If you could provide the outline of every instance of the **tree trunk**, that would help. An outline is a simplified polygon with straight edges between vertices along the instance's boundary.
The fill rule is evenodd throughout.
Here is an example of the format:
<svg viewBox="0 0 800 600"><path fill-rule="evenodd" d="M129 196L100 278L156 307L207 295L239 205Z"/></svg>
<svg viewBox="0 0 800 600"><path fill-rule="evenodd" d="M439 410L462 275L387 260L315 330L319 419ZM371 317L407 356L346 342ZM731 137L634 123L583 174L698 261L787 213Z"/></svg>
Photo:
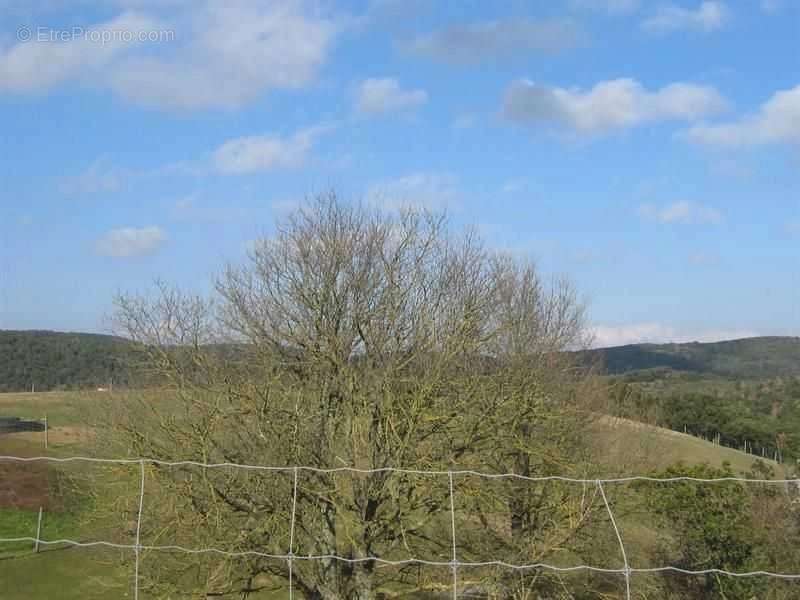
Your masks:
<svg viewBox="0 0 800 600"><path fill-rule="evenodd" d="M353 580L355 584L355 589L350 596L353 600L373 600L374 596L373 591L373 579L372 574L373 568L371 564L367 563L362 563L354 566Z"/></svg>

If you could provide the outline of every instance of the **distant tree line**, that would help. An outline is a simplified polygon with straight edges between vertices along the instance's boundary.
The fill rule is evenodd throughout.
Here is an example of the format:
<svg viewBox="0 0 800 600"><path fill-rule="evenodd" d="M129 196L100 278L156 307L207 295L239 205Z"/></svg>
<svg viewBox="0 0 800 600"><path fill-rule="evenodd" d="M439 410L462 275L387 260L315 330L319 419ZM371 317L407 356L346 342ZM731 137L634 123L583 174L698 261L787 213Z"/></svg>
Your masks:
<svg viewBox="0 0 800 600"><path fill-rule="evenodd" d="M741 379L764 379L778 377L800 376L800 337L757 337L710 343L652 344L637 344L581 351L578 356L587 361L600 361L609 375L633 375L637 379L647 374L652 377L660 378L678 371L683 378L693 376L703 378L713 375L721 377Z"/></svg>
<svg viewBox="0 0 800 600"><path fill-rule="evenodd" d="M636 383L619 381L612 385L611 411L618 416L647 422L715 441L725 446L747 450L754 454L793 462L800 457L800 377L746 382L713 382L701 380L673 387L647 385L652 382Z"/></svg>
<svg viewBox="0 0 800 600"><path fill-rule="evenodd" d="M129 341L111 336L80 333L64 333L45 331L0 331L0 392L45 391L94 388L101 386L115 385L124 386L130 382L130 368L133 344Z"/></svg>

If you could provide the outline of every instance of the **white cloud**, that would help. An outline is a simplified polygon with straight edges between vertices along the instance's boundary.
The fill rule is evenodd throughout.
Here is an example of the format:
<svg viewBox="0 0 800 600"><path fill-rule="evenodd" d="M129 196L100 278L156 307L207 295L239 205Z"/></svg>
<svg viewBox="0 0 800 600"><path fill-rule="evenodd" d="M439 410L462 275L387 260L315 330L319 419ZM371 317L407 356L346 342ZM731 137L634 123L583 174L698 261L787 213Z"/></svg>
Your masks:
<svg viewBox="0 0 800 600"><path fill-rule="evenodd" d="M684 83L674 83L653 91L646 90L637 80L624 78L600 82L587 91L542 85L524 79L512 83L506 91L502 111L505 118L512 121L524 123L549 123L584 134L595 134L608 132L612 130L629 128L649 122L668 120L692 121L723 110L727 103L713 87Z"/></svg>
<svg viewBox="0 0 800 600"><path fill-rule="evenodd" d="M575 8L588 9L605 12L611 15L620 15L633 13L639 9L640 5L640 0L571 0L571 5Z"/></svg>
<svg viewBox="0 0 800 600"><path fill-rule="evenodd" d="M16 17L37 16L62 13L64 9L64 0L32 0L22 3L17 0L0 0L0 14L9 14ZM74 0L71 4L81 6L101 5L105 8L134 9L141 9L155 6L168 7L176 7L190 5L196 0Z"/></svg>
<svg viewBox="0 0 800 600"><path fill-rule="evenodd" d="M277 169L297 168L304 164L310 151L319 137L333 129L332 125L320 125L301 130L288 137L269 135L240 137L227 141L214 151L212 159L214 167L221 174L240 174Z"/></svg>
<svg viewBox="0 0 800 600"><path fill-rule="evenodd" d="M48 39L50 30L26 29L31 35L31 41L23 41L7 48L0 47L0 92L6 91L20 93L42 92L69 79L77 77L92 78L100 77L103 71L114 59L137 46L142 45L136 34L142 32L157 31L163 27L155 20L143 15L131 12L125 12L114 19L86 28L86 34L67 38L63 41ZM105 43L92 37L107 32L130 32L130 38L118 34Z"/></svg>
<svg viewBox="0 0 800 600"><path fill-rule="evenodd" d="M156 226L151 226L142 228L124 228L114 229L108 232L96 242L95 249L98 254L116 258L128 258L155 253L168 239L162 229Z"/></svg>
<svg viewBox="0 0 800 600"><path fill-rule="evenodd" d="M594 339L593 346L597 348L642 343L664 343L711 342L758 336L758 332L747 329L704 329L688 330L654 322L614 326L598 325L591 328Z"/></svg>
<svg viewBox="0 0 800 600"><path fill-rule="evenodd" d="M579 27L570 19L537 20L525 18L512 19L453 25L440 31L419 36L403 45L410 52L444 62L456 64L472 64L498 58L514 58L527 53L540 52L552 54L569 49L579 44L584 36Z"/></svg>
<svg viewBox="0 0 800 600"><path fill-rule="evenodd" d="M404 90L395 78L371 78L362 82L358 88L355 101L355 108L357 112L367 115L372 115L411 110L416 108L427 102L428 96L426 92L420 89L412 90Z"/></svg>
<svg viewBox="0 0 800 600"><path fill-rule="evenodd" d="M98 158L81 174L64 178L61 184L61 189L65 194L76 195L89 194L103 192L115 192L121 190L133 175L131 171L110 165L105 158Z"/></svg>
<svg viewBox="0 0 800 600"><path fill-rule="evenodd" d="M706 32L718 30L725 26L730 18L730 12L724 2L712 0L707 0L700 3L696 9L689 9L671 4L663 5L657 10L655 14L642 22L642 28L650 32L661 33L680 30L692 30Z"/></svg>
<svg viewBox="0 0 800 600"><path fill-rule="evenodd" d="M341 23L322 16L303 0L276 0L268 2L249 2L245 0L222 2L208 0L195 3L173 2L169 3L141 2L135 3L151 13L160 11L169 17L165 20L128 12L108 23L96 25L96 29L108 30L173 31L172 37L158 42L103 44L82 39L61 43L20 43L4 52L0 49L0 88L18 92L43 90L71 79L81 79L100 88L110 88L125 99L147 106L172 110L222 108L236 108L253 101L270 90L303 88L313 82L325 61L335 38L342 28Z"/></svg>
<svg viewBox="0 0 800 600"><path fill-rule="evenodd" d="M800 143L800 85L791 89L777 92L761 106L758 112L729 123L715 124L698 124L689 129L684 136L697 143L722 146L751 146L778 143Z"/></svg>
<svg viewBox="0 0 800 600"><path fill-rule="evenodd" d="M650 204L644 204L639 207L638 212L641 217L650 220L654 220L663 224L720 224L723 219L722 214L714 208L685 201L680 201L660 207Z"/></svg>
<svg viewBox="0 0 800 600"><path fill-rule="evenodd" d="M118 190L133 179L179 176L202 177L215 173L226 175L238 175L262 171L297 168L306 164L315 145L321 137L334 130L338 124L331 122L308 127L289 135L270 134L247 136L227 140L215 149L205 158L181 160L150 169L135 171L108 166L104 159L97 160L81 175L65 178L61 188L67 193L109 192ZM328 162L332 166L340 166L347 157L336 156L340 163Z"/></svg>
<svg viewBox="0 0 800 600"><path fill-rule="evenodd" d="M458 181L456 177L449 173L420 172L393 179L381 181L370 186L365 194L367 202L381 207L387 210L396 210L403 207L411 207L438 211L458 207Z"/></svg>
<svg viewBox="0 0 800 600"><path fill-rule="evenodd" d="M333 22L304 14L302 2L282 1L266 3L226 2L209 2L193 20L192 41L173 59L142 57L124 62L111 78L113 88L126 97L143 104L176 109L185 108L234 108L254 100L267 90L302 88L310 83L325 60L337 28Z"/></svg>
<svg viewBox="0 0 800 600"><path fill-rule="evenodd" d="M337 27L332 21L304 14L302 2L286 0L266 3L230 2L207 2L192 20L191 41L172 58L139 57L125 61L111 75L111 85L122 96L142 104L173 109L234 108L255 100L259 95L271 89L294 89L303 87L312 82L327 56L329 48L337 32Z"/></svg>

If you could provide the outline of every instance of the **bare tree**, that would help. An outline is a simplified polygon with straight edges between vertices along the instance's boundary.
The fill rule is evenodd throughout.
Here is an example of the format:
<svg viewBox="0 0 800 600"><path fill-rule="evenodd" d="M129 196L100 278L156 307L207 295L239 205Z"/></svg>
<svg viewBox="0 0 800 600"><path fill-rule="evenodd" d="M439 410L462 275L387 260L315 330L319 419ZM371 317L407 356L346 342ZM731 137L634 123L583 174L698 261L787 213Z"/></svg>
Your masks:
<svg viewBox="0 0 800 600"><path fill-rule="evenodd" d="M115 413L110 442L147 457L328 468L347 466L368 469L407 467L424 470L481 469L534 475L578 473L587 467L581 436L596 391L591 379L573 365L563 351L581 346L585 333L583 306L566 280L545 284L532 264L490 252L473 232L455 236L442 216L409 210L394 215L342 202L330 193L311 202L283 221L274 237L257 242L244 265L227 267L216 283L214 301L191 297L162 284L155 299L126 294L117 299L119 326L139 343L160 386L158 393L144 393ZM299 471L292 553L321 556L451 559L448 478L380 472L363 474ZM149 502L142 535L238 550L288 553L293 476L217 469L151 469L148 487L159 499ZM598 506L592 490L461 478L456 481L459 529L458 549L461 560L503 559L527 563L584 550L582 535ZM451 585L448 571L415 567L382 568L371 560L352 564L331 559L292 561L293 586L308 598L370 598L442 590ZM287 585L288 562L254 558L235 560L206 555L175 577L182 564L173 557L152 556L144 569L152 595L164 598L192 590L245 596L264 587ZM463 573L462 584L506 596L560 588L554 574Z"/></svg>

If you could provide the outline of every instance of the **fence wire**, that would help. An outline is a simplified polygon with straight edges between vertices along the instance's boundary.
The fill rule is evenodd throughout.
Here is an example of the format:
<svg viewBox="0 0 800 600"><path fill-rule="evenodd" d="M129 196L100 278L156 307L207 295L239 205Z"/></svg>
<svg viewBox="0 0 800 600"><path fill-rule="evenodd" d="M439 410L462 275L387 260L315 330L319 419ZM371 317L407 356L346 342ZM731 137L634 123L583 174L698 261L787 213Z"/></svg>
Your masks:
<svg viewBox="0 0 800 600"><path fill-rule="evenodd" d="M102 547L133 551L135 557L134 600L139 599L139 560L141 551L171 552L192 555L212 554L230 558L256 557L288 562L289 599L294 598L293 563L297 561L334 561L351 565L369 563L396 567L414 565L437 567L447 567L452 570L453 598L458 598L458 568L500 567L516 571L545 570L561 573L586 571L608 574L618 574L624 576L626 600L632 599L630 579L632 574L654 574L673 573L691 576L720 575L738 578L765 577L800 582L800 573L781 573L762 570L738 572L717 568L710 568L694 570L671 566L637 568L629 565L624 543L612 509L605 492L604 485L643 482L665 483L692 482L707 484L734 482L751 484L794 485L800 492L800 479L761 479L730 476L713 478L686 476L658 477L641 475L605 478L582 478L556 475L540 476L529 476L511 472L490 473L473 470L427 470L397 467L361 468L352 467L274 466L242 464L228 462L212 463L190 460L170 461L152 458L102 458L82 456L57 457L45 456L26 457L0 455L0 462L33 463L37 462L70 463L80 462L109 465L139 465L141 478L134 544L125 544L100 540L85 542L65 538L49 540L37 537L0 537L0 543L33 543L41 545L63 545L82 548ZM597 486L619 544L623 565L617 569L583 564L571 566L560 566L541 562L517 564L501 560L463 561L457 557L454 478L458 476L471 476L489 479L509 479L533 482L548 482L555 481ZM448 561L417 558L389 559L378 556L346 557L333 554L300 554L294 552L298 478L300 471L324 474L349 473L365 475L382 473L448 477L452 542L452 559ZM284 554L274 554L253 550L230 551L212 547L192 548L172 544L160 545L141 544L141 527L145 490L145 468L147 464L165 467L196 467L206 469L219 469L230 468L278 473L290 473L294 476L288 552Z"/></svg>

